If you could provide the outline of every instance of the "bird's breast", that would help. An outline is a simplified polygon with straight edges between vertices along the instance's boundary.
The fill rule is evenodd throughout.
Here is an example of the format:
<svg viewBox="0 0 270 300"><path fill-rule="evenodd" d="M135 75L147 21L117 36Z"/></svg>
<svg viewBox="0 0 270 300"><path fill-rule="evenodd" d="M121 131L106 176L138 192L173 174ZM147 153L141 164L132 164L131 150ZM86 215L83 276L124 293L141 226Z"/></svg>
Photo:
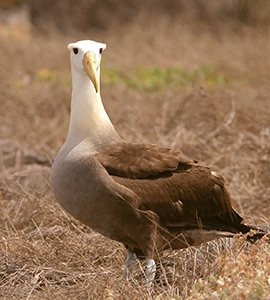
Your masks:
<svg viewBox="0 0 270 300"><path fill-rule="evenodd" d="M52 184L52 189L56 199L63 208L74 217L92 228L98 224L95 221L95 216L99 210L99 203L98 198L103 187L103 181L100 179L102 176L99 165L94 163L96 162L91 160L91 158L87 157L67 156L63 158L59 157L53 163L51 180Z"/></svg>

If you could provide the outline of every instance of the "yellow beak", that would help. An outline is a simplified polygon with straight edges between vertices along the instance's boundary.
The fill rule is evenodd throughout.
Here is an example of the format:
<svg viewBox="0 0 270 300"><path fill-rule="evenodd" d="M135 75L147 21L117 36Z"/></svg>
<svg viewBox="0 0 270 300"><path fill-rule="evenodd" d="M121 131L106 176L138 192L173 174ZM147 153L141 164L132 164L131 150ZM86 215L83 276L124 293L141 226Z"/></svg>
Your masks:
<svg viewBox="0 0 270 300"><path fill-rule="evenodd" d="M97 72L97 68L96 57L94 53L90 51L89 51L85 53L83 59L83 63L84 69L88 76L92 82L94 86L97 93L98 93L99 87L99 80Z"/></svg>

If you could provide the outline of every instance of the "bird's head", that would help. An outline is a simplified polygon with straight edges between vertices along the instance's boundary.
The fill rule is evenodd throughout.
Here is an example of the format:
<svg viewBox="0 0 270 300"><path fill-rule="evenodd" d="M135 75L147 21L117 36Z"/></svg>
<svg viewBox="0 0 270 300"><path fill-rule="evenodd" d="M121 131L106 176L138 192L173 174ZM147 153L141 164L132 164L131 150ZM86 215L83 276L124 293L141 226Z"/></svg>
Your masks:
<svg viewBox="0 0 270 300"><path fill-rule="evenodd" d="M92 82L97 93L99 92L99 77L100 65L102 53L106 48L106 44L93 41L89 40L82 40L77 42L68 44L68 48L70 51L71 63L72 67L76 72L83 73L87 74L87 75Z"/></svg>

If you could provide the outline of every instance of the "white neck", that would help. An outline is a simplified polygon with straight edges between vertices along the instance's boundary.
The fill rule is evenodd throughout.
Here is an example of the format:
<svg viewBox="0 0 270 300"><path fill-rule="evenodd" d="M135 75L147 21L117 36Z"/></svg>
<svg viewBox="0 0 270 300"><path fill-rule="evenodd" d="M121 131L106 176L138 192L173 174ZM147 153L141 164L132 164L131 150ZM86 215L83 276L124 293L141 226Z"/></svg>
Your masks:
<svg viewBox="0 0 270 300"><path fill-rule="evenodd" d="M84 72L79 72L72 68L72 89L71 112L68 134L64 145L62 149L66 154L79 144L86 139L89 141L91 150L88 150L94 152L98 151L98 147L104 143L109 143L120 139L111 122L105 110L101 99L100 92L96 93L93 83L91 81Z"/></svg>

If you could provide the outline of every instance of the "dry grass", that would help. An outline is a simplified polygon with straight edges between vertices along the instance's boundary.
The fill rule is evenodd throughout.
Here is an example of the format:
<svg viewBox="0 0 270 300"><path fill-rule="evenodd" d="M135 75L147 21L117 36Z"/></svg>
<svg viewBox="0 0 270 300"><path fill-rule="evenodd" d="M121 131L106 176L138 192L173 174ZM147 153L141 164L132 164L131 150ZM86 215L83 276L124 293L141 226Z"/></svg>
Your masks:
<svg viewBox="0 0 270 300"><path fill-rule="evenodd" d="M63 32L69 32L75 28L88 33L89 28L93 28L101 30L106 30L114 28L125 27L129 24L137 21L138 16L142 15L144 19L147 19L147 27L154 20L159 20L164 17L170 18L170 22L178 21L180 18L185 24L194 22L193 27L204 25L210 25L208 29L220 26L231 28L235 28L240 24L244 24L249 26L264 27L269 26L270 18L270 2L263 0L192 0L172 0L168 1L156 0L104 0L100 1L78 0L75 2L71 0L58 0L57 2L53 0L22 0L18 2L28 2L31 9L31 19L34 25L46 33L52 24ZM3 2L9 2L14 3L14 0L6 0Z"/></svg>
<svg viewBox="0 0 270 300"><path fill-rule="evenodd" d="M145 24L138 26L139 21L118 32L79 34L75 36L55 36L51 37L19 36L12 32L0 36L1 51L0 62L1 119L0 136L0 236L0 299L222 299L269 299L270 291L270 246L263 241L255 245L247 245L241 237L233 241L213 242L200 248L166 253L161 259L161 271L152 291L145 290L142 284L142 267L138 263L130 281L126 282L122 276L125 252L122 246L93 232L65 214L54 201L49 182L50 168L41 164L52 159L64 140L68 122L70 91L69 60L65 44L69 41L88 37L106 41L109 47L104 56L103 96L108 112L121 135L130 141L151 142L180 149L188 156L203 161L219 170L225 177L236 207L252 224L257 223L269 228L270 174L270 107L269 92L270 48L267 32L242 28L236 33L221 30L218 35L201 30L194 32L183 24L171 23L165 18L146 31ZM167 72L163 72L154 78L157 89L141 90L136 85L130 86L126 79L130 72L136 72L134 65L139 69L144 66L163 70L180 65L185 74L203 65L207 66L211 72L201 70L196 80L186 80L182 85L172 81L166 89ZM221 73L231 80L227 83L207 80Z"/></svg>

